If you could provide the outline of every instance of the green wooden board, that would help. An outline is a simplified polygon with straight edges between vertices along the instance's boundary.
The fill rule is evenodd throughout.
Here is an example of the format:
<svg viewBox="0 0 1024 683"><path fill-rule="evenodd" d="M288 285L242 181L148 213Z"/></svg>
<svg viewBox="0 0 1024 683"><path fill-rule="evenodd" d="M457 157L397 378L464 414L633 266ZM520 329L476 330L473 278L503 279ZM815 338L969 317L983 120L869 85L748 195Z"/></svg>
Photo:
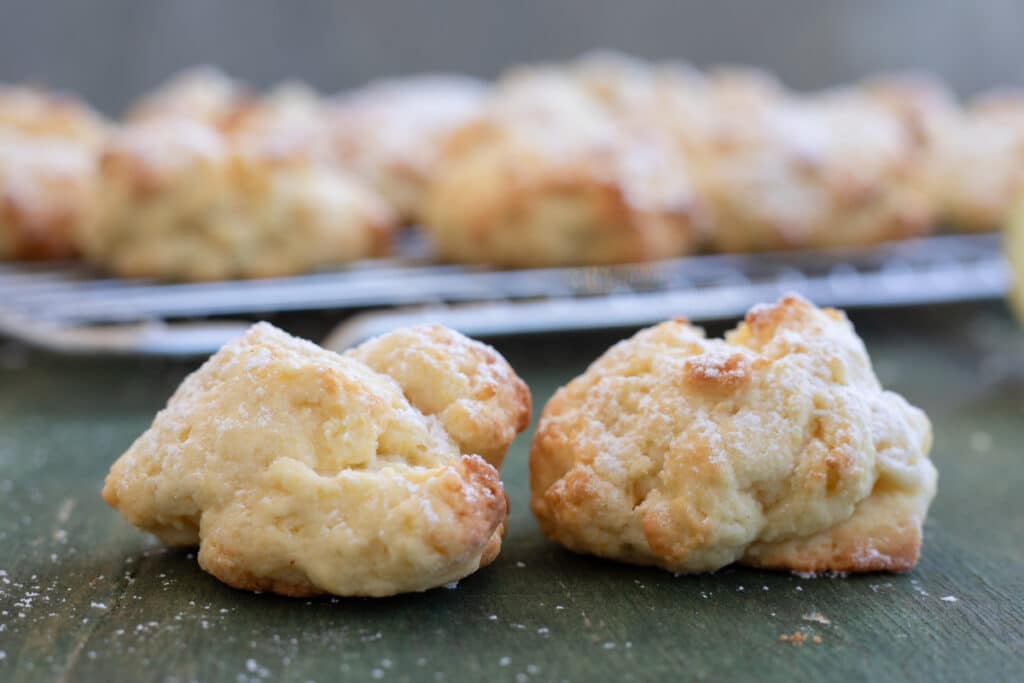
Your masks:
<svg viewBox="0 0 1024 683"><path fill-rule="evenodd" d="M110 462L143 430L191 365L152 361L55 358L0 342L0 681L375 681L787 680L882 680L1023 681L1024 668L1024 339L999 306L855 315L883 382L927 410L935 423L939 493L926 526L923 560L911 574L817 579L731 568L710 576L684 577L572 555L541 538L527 509L526 466L529 432L516 442L503 473L513 506L509 534L498 562L452 588L379 600L297 600L233 591L198 570L192 553L165 550L124 522L101 502L98 491ZM519 339L497 344L533 389L537 411L556 386L573 376L619 335ZM779 641L780 634L807 633L803 645Z"/></svg>

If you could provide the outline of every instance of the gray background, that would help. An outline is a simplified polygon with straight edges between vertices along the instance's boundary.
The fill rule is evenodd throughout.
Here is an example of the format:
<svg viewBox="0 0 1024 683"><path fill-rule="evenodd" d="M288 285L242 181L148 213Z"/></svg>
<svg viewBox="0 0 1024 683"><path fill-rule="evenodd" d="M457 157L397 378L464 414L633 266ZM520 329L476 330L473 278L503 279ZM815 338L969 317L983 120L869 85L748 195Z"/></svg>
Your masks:
<svg viewBox="0 0 1024 683"><path fill-rule="evenodd" d="M0 81L34 81L75 90L109 113L121 109L131 97L185 66L209 61L260 86L287 77L300 77L330 92L373 77L427 70L455 70L490 77L512 62L567 57L592 47L613 47L651 58L683 58L700 65L720 62L760 64L773 70L795 88L815 88L881 70L921 66L943 75L963 94L996 84L1021 84L1024 61L1024 0L684 0L530 2L526 1L442 0L411 2L268 0L0 0Z"/></svg>

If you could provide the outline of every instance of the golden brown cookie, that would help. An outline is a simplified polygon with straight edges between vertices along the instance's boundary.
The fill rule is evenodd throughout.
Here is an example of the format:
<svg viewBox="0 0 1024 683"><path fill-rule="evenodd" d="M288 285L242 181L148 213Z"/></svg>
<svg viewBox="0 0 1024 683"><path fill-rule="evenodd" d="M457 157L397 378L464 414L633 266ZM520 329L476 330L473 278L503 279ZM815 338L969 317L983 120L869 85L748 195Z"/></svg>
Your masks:
<svg viewBox="0 0 1024 683"><path fill-rule="evenodd" d="M574 551L681 572L709 572L732 563L798 571L903 571L916 565L921 543L921 527L935 490L936 472L928 458L932 432L926 415L879 385L863 345L842 312L819 308L791 295L776 304L755 307L726 339L705 339L703 331L680 320L656 325L613 347L580 376L558 391L545 407L530 454L531 507L545 534Z"/></svg>
<svg viewBox="0 0 1024 683"><path fill-rule="evenodd" d="M102 119L84 104L68 96L32 88L0 86L0 259L66 258L74 254L74 235L87 213L95 175L95 154L106 127Z"/></svg>
<svg viewBox="0 0 1024 683"><path fill-rule="evenodd" d="M321 594L382 596L437 587L462 578L494 560L499 551L509 509L496 465L529 416L529 393L498 352L442 327L413 328L385 335L341 356L290 336L264 322L225 347L182 384L152 425L111 468L102 497L135 525L174 545L199 545L199 565L232 587L297 596Z"/></svg>

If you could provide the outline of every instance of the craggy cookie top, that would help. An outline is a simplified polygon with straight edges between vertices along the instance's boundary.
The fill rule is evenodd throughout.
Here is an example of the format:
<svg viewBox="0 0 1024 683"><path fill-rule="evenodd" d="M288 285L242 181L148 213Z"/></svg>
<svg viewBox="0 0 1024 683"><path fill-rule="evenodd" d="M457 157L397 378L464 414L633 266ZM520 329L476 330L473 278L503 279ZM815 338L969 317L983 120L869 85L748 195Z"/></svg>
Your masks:
<svg viewBox="0 0 1024 683"><path fill-rule="evenodd" d="M498 463L517 432L526 426L530 399L523 384L497 352L442 327L415 328L386 335L342 356L290 336L264 323L222 349L184 382L151 426L112 467L102 495L131 522L173 544L200 544L199 564L233 587L298 595L325 593L377 596L428 589L466 576L498 555L508 507L497 470L469 446L477 447ZM436 395L423 388L438 381Z"/></svg>
<svg viewBox="0 0 1024 683"><path fill-rule="evenodd" d="M545 408L531 454L532 507L545 533L572 549L683 572L710 571L734 562L807 571L906 570L917 561L922 521L935 489L935 471L927 457L932 435L927 417L894 393L884 391L874 375L864 347L843 314L791 296L774 305L756 306L726 339L706 339L702 331L682 321L664 322L614 346L582 375L557 392Z"/></svg>

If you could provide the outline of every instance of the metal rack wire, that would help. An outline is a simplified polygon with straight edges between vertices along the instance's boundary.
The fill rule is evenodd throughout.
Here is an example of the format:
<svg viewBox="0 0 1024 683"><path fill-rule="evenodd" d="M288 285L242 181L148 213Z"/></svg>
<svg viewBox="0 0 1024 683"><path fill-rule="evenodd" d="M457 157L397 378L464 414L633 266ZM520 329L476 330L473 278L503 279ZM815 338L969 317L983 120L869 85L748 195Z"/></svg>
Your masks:
<svg viewBox="0 0 1024 683"><path fill-rule="evenodd" d="M115 352L166 355L209 354L248 324L236 318L254 319L271 312L347 310L387 307L392 310L357 315L329 339L332 346L341 347L398 325L424 320L441 322L478 336L643 325L678 314L694 320L726 318L740 314L749 306L789 291L799 291L818 303L840 306L890 306L1002 297L1008 281L997 235L951 235L884 245L868 249L699 256L624 266L496 271L478 268L427 263L416 244L407 245L399 259L363 262L342 270L281 279L183 284L106 278L82 265L0 265L0 333L62 352Z"/></svg>

